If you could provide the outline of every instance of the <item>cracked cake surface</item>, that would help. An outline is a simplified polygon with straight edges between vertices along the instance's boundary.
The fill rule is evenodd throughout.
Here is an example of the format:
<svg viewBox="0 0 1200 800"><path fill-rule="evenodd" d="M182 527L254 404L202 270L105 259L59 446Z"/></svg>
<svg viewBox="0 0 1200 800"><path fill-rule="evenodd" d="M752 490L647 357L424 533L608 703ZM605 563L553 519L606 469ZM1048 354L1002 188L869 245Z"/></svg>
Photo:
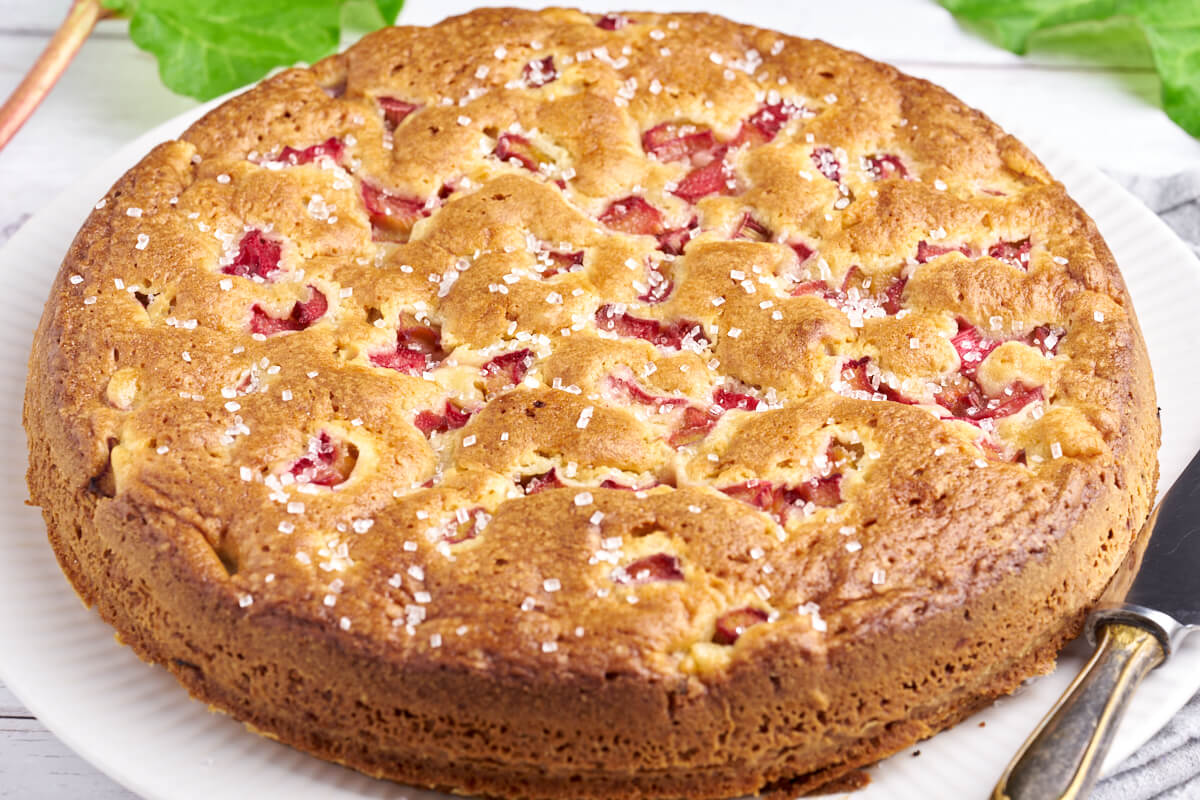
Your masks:
<svg viewBox="0 0 1200 800"><path fill-rule="evenodd" d="M370 774L455 791L507 797L728 797L778 787L804 792L934 733L1048 667L1110 581L1150 509L1159 432L1149 363L1125 285L1093 223L1024 146L943 90L851 52L710 16L485 9L426 28L387 28L310 68L287 70L234 98L146 156L99 202L66 255L36 336L26 397L30 489L67 577L140 656L168 667L193 695L272 737Z"/></svg>

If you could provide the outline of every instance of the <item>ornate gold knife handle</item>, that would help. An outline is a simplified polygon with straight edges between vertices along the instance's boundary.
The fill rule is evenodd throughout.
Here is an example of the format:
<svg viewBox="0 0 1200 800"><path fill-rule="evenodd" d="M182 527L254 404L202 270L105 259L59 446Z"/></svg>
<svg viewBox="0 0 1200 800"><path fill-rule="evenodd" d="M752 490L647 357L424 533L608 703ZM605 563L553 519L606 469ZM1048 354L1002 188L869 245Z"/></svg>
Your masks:
<svg viewBox="0 0 1200 800"><path fill-rule="evenodd" d="M992 795L992 800L1046 800L1086 798L1097 777L1119 722L1136 688L1147 673L1164 660L1166 652L1158 636L1147 628L1121 622L1108 622L1098 626L1099 643L1094 655L1063 696L1025 743L1003 774Z"/></svg>

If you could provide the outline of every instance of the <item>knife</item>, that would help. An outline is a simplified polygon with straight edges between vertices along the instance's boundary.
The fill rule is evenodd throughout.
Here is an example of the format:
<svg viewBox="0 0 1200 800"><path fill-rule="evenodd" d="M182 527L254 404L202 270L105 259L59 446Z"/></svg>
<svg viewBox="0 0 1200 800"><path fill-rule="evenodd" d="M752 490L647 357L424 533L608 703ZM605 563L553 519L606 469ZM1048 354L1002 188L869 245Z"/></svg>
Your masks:
<svg viewBox="0 0 1200 800"><path fill-rule="evenodd" d="M1147 673L1170 657L1186 635L1200 627L1200 453L1196 455L1150 515L1139 537L1147 543L1124 603L1104 603L1089 615L1084 627L1088 640L1096 648L1092 658L1017 753L993 791L991 800L1045 800L1086 798L1094 784L1117 727L1136 688Z"/></svg>

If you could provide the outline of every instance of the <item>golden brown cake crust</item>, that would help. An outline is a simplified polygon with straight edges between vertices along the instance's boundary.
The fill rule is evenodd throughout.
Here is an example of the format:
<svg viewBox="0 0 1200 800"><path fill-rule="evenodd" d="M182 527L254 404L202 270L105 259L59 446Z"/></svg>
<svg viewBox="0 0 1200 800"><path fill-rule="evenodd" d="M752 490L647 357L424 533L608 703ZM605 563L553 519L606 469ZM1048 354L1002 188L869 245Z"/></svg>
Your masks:
<svg viewBox="0 0 1200 800"><path fill-rule="evenodd" d="M1048 665L1106 586L1148 513L1157 471L1158 428L1150 366L1123 281L1093 223L1021 144L941 89L849 52L708 16L489 9L424 28L389 28L307 70L287 70L221 106L126 173L86 221L58 274L35 340L26 397L30 489L67 577L142 658L166 665L195 696L284 742L379 777L503 797L729 797L770 787L813 788L942 729Z"/></svg>

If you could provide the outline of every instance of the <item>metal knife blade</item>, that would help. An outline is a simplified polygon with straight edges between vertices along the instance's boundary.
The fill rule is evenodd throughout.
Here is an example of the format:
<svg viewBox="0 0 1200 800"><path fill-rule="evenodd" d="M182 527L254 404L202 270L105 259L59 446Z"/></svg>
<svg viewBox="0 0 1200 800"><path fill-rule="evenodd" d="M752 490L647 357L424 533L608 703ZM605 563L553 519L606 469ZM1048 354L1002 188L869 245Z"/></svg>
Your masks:
<svg viewBox="0 0 1200 800"><path fill-rule="evenodd" d="M1123 603L1102 605L1089 618L1088 635L1094 641L1097 627L1113 621L1139 624L1155 633L1169 653L1184 635L1200 626L1200 453L1198 453L1168 490L1151 516L1143 533L1149 537L1132 583Z"/></svg>

